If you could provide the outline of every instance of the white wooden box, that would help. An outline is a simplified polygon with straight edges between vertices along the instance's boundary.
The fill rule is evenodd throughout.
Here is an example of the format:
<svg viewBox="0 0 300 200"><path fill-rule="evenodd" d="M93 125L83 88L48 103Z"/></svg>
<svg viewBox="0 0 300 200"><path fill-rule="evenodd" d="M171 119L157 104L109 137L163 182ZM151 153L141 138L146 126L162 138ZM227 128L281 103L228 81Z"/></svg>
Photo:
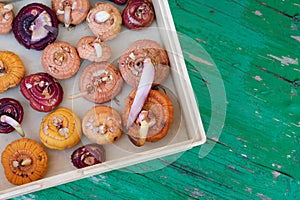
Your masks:
<svg viewBox="0 0 300 200"><path fill-rule="evenodd" d="M46 176L41 180L18 186L14 186L7 181L1 164L0 169L0 199L6 199L73 181L90 176L117 169L176 153L185 151L195 146L203 144L206 140L206 138L194 94L192 89L181 49L167 0L154 0L153 2L156 14L156 19L152 26L146 29L137 31L131 31L122 26L122 33L116 38L107 42L112 47L113 55L110 61L117 66L117 61L122 52L127 48L129 44L139 39L151 39L157 41L167 50L171 65L171 74L165 83L161 84L175 95L173 99L179 103L181 109L175 109L175 120L166 137L159 141L154 143L148 143L142 147L136 147L130 142L125 134L116 143L108 145L104 145L107 153L107 161L103 163L82 169L77 169L71 164L70 156L73 151L80 146L91 143L84 135L79 144L72 148L60 151L47 149L49 157L49 167ZM0 35L0 51L8 50L17 53L24 63L28 74L44 71L40 63L41 51L30 50L26 49L17 42L12 33L5 35ZM22 123L27 137L36 141L40 142L38 133L40 120L48 113L41 113L34 110L30 107L28 102L21 94L18 87L0 94L0 98L9 97L18 99L21 103L25 111L24 119ZM67 96L78 91L77 83L82 69L91 62L87 61L82 61L81 69L76 76L66 80L60 81L64 90L64 100L60 106L71 108L81 119L89 108L95 105L82 98L68 101ZM75 46L77 42L82 36L93 35L84 22L71 30L67 30L60 23L59 30L59 35L56 41L66 41ZM122 107L124 100L133 88L125 84L121 92L117 97L119 104L114 100L105 104L112 106L121 112ZM15 140L21 138L15 132L8 134L0 134L0 153L4 150L5 146ZM20 10L22 6L32 2L39 2L51 6L51 1L36 1L25 0L13 2L15 15ZM90 1L92 7L96 1ZM119 5L120 10L124 9Z"/></svg>

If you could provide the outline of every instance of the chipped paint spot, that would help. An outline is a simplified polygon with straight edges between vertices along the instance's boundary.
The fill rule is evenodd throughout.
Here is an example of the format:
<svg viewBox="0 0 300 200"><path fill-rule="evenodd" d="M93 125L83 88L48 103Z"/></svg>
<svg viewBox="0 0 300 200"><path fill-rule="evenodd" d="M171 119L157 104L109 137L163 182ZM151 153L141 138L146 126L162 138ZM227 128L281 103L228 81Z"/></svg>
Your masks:
<svg viewBox="0 0 300 200"><path fill-rule="evenodd" d="M199 38L196 38L195 40L202 43L206 44L207 42L206 41Z"/></svg>
<svg viewBox="0 0 300 200"><path fill-rule="evenodd" d="M194 55L189 53L186 54L193 60L197 62L199 62L210 66L214 66L214 64L213 64L208 61Z"/></svg>
<svg viewBox="0 0 300 200"><path fill-rule="evenodd" d="M253 13L258 16L262 16L263 14L258 10L254 11Z"/></svg>
<svg viewBox="0 0 300 200"><path fill-rule="evenodd" d="M257 115L258 118L262 118L262 116L261 115Z"/></svg>
<svg viewBox="0 0 300 200"><path fill-rule="evenodd" d="M237 140L245 142L247 142L247 140L243 139L239 137L238 136Z"/></svg>
<svg viewBox="0 0 300 200"><path fill-rule="evenodd" d="M271 200L271 198L267 197L263 194L259 193L257 193L256 196L259 197L263 200Z"/></svg>
<svg viewBox="0 0 300 200"><path fill-rule="evenodd" d="M281 175L281 173L276 171L273 171L272 173L274 178L276 178Z"/></svg>
<svg viewBox="0 0 300 200"><path fill-rule="evenodd" d="M211 140L218 142L220 140L218 138L214 137L210 139L213 139Z"/></svg>
<svg viewBox="0 0 300 200"><path fill-rule="evenodd" d="M263 79L259 76L258 75L253 78L258 81L262 81Z"/></svg>
<svg viewBox="0 0 300 200"><path fill-rule="evenodd" d="M279 61L280 61L282 66L289 66L289 64L298 65L298 58L293 59L293 58L288 57L284 56L281 57L283 58L280 58L271 54L268 54L268 56L273 58Z"/></svg>
<svg viewBox="0 0 300 200"><path fill-rule="evenodd" d="M274 121L280 122L280 120L276 118L273 118Z"/></svg>
<svg viewBox="0 0 300 200"><path fill-rule="evenodd" d="M194 188L194 191L192 193L194 197L201 197L206 196L206 194L202 192L200 192L198 188Z"/></svg>
<svg viewBox="0 0 300 200"><path fill-rule="evenodd" d="M208 196L203 192L199 191L199 189L197 188L190 188L192 189L185 188L184 190L187 192L191 192L192 197L198 199L200 197Z"/></svg>
<svg viewBox="0 0 300 200"><path fill-rule="evenodd" d="M281 169L282 167L283 166L276 164L278 165L276 165L278 169Z"/></svg>
<svg viewBox="0 0 300 200"><path fill-rule="evenodd" d="M248 158L246 154L242 154L240 155L246 158Z"/></svg>
<svg viewBox="0 0 300 200"><path fill-rule="evenodd" d="M296 123L289 123L292 125L298 128L300 127L300 124L299 123L295 124ZM293 116L292 114L291 116ZM290 125L289 127L291 127Z"/></svg>
<svg viewBox="0 0 300 200"><path fill-rule="evenodd" d="M102 175L97 175L99 176L93 176L88 179L90 180L94 183L96 184L100 184L104 185L108 187L110 187L110 184L106 182L106 176Z"/></svg>
<svg viewBox="0 0 300 200"><path fill-rule="evenodd" d="M295 39L296 41L300 42L300 36L295 36L291 35L291 38Z"/></svg>
<svg viewBox="0 0 300 200"><path fill-rule="evenodd" d="M245 190L251 194L252 194L253 190L252 188L246 187Z"/></svg>
<svg viewBox="0 0 300 200"><path fill-rule="evenodd" d="M20 199L22 200L30 200L37 199L37 196L32 194L26 194L28 195L20 196Z"/></svg>
<svg viewBox="0 0 300 200"><path fill-rule="evenodd" d="M235 166L229 165L228 164L228 168L233 169L231 170L236 170Z"/></svg>
<svg viewBox="0 0 300 200"><path fill-rule="evenodd" d="M294 68L292 69L298 72L300 72L300 70L296 68Z"/></svg>
<svg viewBox="0 0 300 200"><path fill-rule="evenodd" d="M168 179L168 177L166 176L160 176L160 178L164 179Z"/></svg>

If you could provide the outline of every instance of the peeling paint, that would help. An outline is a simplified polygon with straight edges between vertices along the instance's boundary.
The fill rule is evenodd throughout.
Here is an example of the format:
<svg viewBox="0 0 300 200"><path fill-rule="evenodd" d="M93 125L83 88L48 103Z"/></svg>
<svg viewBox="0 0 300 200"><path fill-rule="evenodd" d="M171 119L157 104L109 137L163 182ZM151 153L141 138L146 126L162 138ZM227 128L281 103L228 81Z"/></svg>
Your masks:
<svg viewBox="0 0 300 200"><path fill-rule="evenodd" d="M282 120L275 118L272 119L275 121L280 122Z"/></svg>
<svg viewBox="0 0 300 200"><path fill-rule="evenodd" d="M298 58L293 59L293 58L288 57L284 56L281 57L283 58L280 58L271 54L268 54L268 56L274 58L276 60L280 61L281 63L281 65L285 66L289 66L289 64L298 65Z"/></svg>
<svg viewBox="0 0 300 200"><path fill-rule="evenodd" d="M300 36L292 36L290 37L296 40L296 41L300 42Z"/></svg>
<svg viewBox="0 0 300 200"><path fill-rule="evenodd" d="M242 138L238 137L237 140L245 142L246 142L248 141Z"/></svg>
<svg viewBox="0 0 300 200"><path fill-rule="evenodd" d="M293 123L289 123L292 125L298 128L300 127L299 121L297 124ZM290 125L289 127L291 127Z"/></svg>
<svg viewBox="0 0 300 200"><path fill-rule="evenodd" d="M282 166L278 164L272 163L272 166L275 167L276 165L277 169L281 169L282 167Z"/></svg>
<svg viewBox="0 0 300 200"><path fill-rule="evenodd" d="M284 134L288 137L291 138L291 136L287 134Z"/></svg>
<svg viewBox="0 0 300 200"><path fill-rule="evenodd" d="M259 193L257 193L256 196L259 197L263 200L271 200L271 198L267 197L263 194Z"/></svg>
<svg viewBox="0 0 300 200"><path fill-rule="evenodd" d="M300 72L300 70L296 68L294 68L292 69L298 72Z"/></svg>
<svg viewBox="0 0 300 200"><path fill-rule="evenodd" d="M228 168L235 170L236 170L236 167L231 165L229 165Z"/></svg>
<svg viewBox="0 0 300 200"><path fill-rule="evenodd" d="M241 154L241 156L242 156L246 158L247 158L249 157L245 154Z"/></svg>
<svg viewBox="0 0 300 200"><path fill-rule="evenodd" d="M200 192L198 188L194 188L192 194L193 197L196 198L200 197L207 196L205 193L201 192Z"/></svg>
<svg viewBox="0 0 300 200"><path fill-rule="evenodd" d="M251 194L252 194L253 190L252 188L248 187L246 187L245 190Z"/></svg>
<svg viewBox="0 0 300 200"><path fill-rule="evenodd" d="M106 177L107 176L101 175L97 175L99 176L93 176L89 178L88 179L92 181L94 183L99 184L100 183L108 187L110 187L110 184L105 181Z"/></svg>
<svg viewBox="0 0 300 200"><path fill-rule="evenodd" d="M272 173L274 178L276 178L281 175L281 173L276 171L273 171Z"/></svg>
<svg viewBox="0 0 300 200"><path fill-rule="evenodd" d="M196 41L206 44L207 42L206 41L199 38L195 38Z"/></svg>
<svg viewBox="0 0 300 200"><path fill-rule="evenodd" d="M254 14L258 16L262 16L263 14L262 15L261 11L257 10L253 12Z"/></svg>
<svg viewBox="0 0 300 200"><path fill-rule="evenodd" d="M258 81L262 81L263 79L259 76L257 75L253 78Z"/></svg>
<svg viewBox="0 0 300 200"><path fill-rule="evenodd" d="M166 176L160 176L160 178L164 179L168 179L168 177Z"/></svg>
<svg viewBox="0 0 300 200"><path fill-rule="evenodd" d="M190 58L195 61L198 62L211 66L214 66L214 64L213 64L208 61L194 55L187 52L187 54L189 57Z"/></svg>
<svg viewBox="0 0 300 200"><path fill-rule="evenodd" d="M28 195L21 196L20 199L23 200L30 200L37 199L37 197L33 194L26 194Z"/></svg>

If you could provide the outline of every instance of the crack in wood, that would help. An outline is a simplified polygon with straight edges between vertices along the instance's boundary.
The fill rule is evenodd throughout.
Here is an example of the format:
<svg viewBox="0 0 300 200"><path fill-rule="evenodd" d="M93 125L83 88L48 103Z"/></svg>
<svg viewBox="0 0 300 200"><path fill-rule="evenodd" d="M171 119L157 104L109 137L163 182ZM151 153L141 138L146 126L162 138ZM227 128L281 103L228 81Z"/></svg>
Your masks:
<svg viewBox="0 0 300 200"><path fill-rule="evenodd" d="M290 178L294 179L294 176L290 175L290 174L280 170L276 169L273 168L262 164L254 161L255 160L250 159L247 157L245 157L247 161L246 162L252 163L254 165L261 167L265 169L267 169L267 171L275 171L281 174ZM215 142L218 144L219 144L227 148L234 149L228 145L224 143L219 142L219 141L217 142L213 140ZM233 150L237 156L238 155L241 153L241 152L236 148L237 149ZM212 140L210 139L208 138L208 140ZM253 169L253 167L250 168ZM215 161L214 159L213 161Z"/></svg>
<svg viewBox="0 0 300 200"><path fill-rule="evenodd" d="M252 163L261 167L264 168L268 169L270 171L274 171L279 173L290 178L294 179L295 178L291 175L287 173L280 170L277 170L262 164L252 161L251 160Z"/></svg>
<svg viewBox="0 0 300 200"><path fill-rule="evenodd" d="M293 16L288 14L278 9L271 6L266 3L259 0L254 0L257 2L261 5L267 8L271 9L276 12L280 14L293 19L295 17Z"/></svg>
<svg viewBox="0 0 300 200"><path fill-rule="evenodd" d="M139 173L132 171L133 172L137 175L142 176L143 178L151 180L163 185L164 186L171 189L177 193L178 193L184 196L189 195L187 196L194 197L192 196L191 195L179 190L174 190L174 188L170 187L168 184L159 182L158 179L154 178L156 177L147 176L143 173ZM171 163L169 163L164 160L160 158L157 159L159 160L167 166L167 165L171 165ZM182 170L184 170L183 167Z"/></svg>
<svg viewBox="0 0 300 200"><path fill-rule="evenodd" d="M300 87L300 83L297 82L299 82L298 80L294 80L294 81L288 79L276 73L272 72L265 68L257 65L253 65L260 70L272 75L277 78L289 83L293 85L298 87L299 85Z"/></svg>
<svg viewBox="0 0 300 200"><path fill-rule="evenodd" d="M225 187L227 189L233 190L234 188L234 186L232 186L224 184L224 182L217 182L216 180L209 178L208 179L205 175L201 176L198 174L191 171L186 170L188 167L176 162L170 164L170 167L178 171L183 171L183 173L185 173L194 177L197 177L201 179L201 180L214 182L214 185L216 185L216 187ZM242 195L249 196L237 190L235 190L235 193L244 194ZM214 193L214 195L218 195L216 194ZM224 196L223 197L224 199Z"/></svg>

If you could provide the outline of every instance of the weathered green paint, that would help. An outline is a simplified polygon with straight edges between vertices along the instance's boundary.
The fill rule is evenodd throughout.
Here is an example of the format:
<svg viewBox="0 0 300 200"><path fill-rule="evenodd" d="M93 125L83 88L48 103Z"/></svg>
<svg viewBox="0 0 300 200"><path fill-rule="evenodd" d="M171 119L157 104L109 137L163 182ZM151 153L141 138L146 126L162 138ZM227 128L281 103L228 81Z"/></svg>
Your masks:
<svg viewBox="0 0 300 200"><path fill-rule="evenodd" d="M201 147L194 148L184 153L174 162L173 156L159 159L127 168L130 173L120 170L106 173L16 198L21 199L27 198L46 199L50 196L57 199L147 199L151 198L162 199L300 199L300 91L299 87L300 71L299 61L300 57L300 19L294 16L300 13L300 2L296 0L243 0L239 1L225 0L196 0L192 1L180 0L168 0L178 32L188 37L207 51L211 58L197 54L197 47L183 49L186 62L201 114L205 129L209 129L211 118L218 110L218 105L211 101L211 94L222 95L222 90L217 90L214 82L224 83L226 94L226 119L220 137L215 137L220 127L213 127L207 143ZM199 58L206 61L214 60L222 79L206 65L200 62ZM199 150L209 145L214 147L205 158L199 159ZM132 173L138 169L147 171L161 165L166 167L147 173ZM222 118L216 118L217 124L223 124ZM182 38L182 46L187 45Z"/></svg>

